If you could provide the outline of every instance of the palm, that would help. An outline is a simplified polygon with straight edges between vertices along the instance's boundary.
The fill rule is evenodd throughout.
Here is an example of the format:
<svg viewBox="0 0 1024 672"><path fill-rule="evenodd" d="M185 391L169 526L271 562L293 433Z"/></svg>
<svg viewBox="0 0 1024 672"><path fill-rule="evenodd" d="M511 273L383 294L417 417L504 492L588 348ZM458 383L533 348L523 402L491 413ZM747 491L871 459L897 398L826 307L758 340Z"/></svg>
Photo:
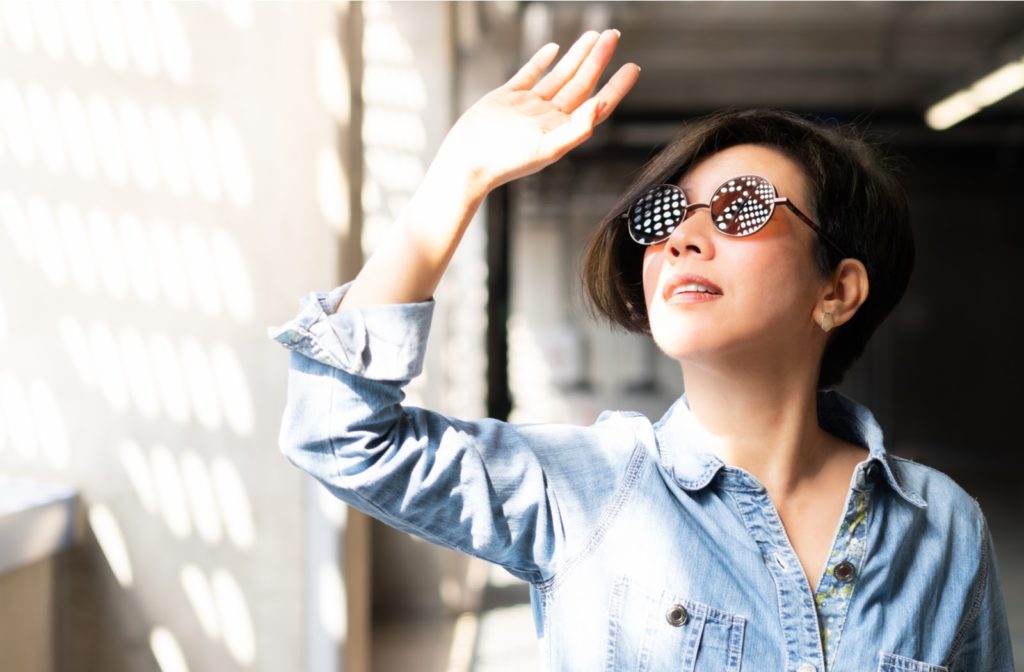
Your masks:
<svg viewBox="0 0 1024 672"><path fill-rule="evenodd" d="M636 81L639 69L628 64L619 69L596 95L589 95L614 52L618 35L611 30L599 35L592 33L584 34L544 79L537 80L558 51L551 44L543 48L507 83L486 95L463 114L445 141L447 149L465 153L495 186L537 171L553 162L590 137L594 127L606 118Z"/></svg>

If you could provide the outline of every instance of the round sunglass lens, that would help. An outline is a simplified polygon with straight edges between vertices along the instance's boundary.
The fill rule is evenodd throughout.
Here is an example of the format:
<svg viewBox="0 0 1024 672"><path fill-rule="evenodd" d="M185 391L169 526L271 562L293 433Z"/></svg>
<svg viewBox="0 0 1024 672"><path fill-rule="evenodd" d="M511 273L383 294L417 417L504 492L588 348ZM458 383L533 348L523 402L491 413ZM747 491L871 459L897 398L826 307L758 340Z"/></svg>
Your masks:
<svg viewBox="0 0 1024 672"><path fill-rule="evenodd" d="M682 191L673 185L657 185L641 196L629 211L629 233L636 242L645 245L650 245L667 239L678 224L685 212L686 200Z"/></svg>
<svg viewBox="0 0 1024 672"><path fill-rule="evenodd" d="M750 235L764 226L770 218L774 208L775 190L771 183L759 176L744 176L729 180L716 191L711 200L710 207L712 221L719 231L728 235L739 236Z"/></svg>

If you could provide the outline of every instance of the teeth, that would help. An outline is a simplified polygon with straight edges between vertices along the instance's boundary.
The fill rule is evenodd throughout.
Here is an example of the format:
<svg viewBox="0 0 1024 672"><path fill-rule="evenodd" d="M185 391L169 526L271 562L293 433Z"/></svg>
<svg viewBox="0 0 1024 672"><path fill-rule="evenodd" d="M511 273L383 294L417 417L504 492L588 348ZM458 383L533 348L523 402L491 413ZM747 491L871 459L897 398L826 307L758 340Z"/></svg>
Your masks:
<svg viewBox="0 0 1024 672"><path fill-rule="evenodd" d="M714 293L713 291L702 285L694 283L688 283L690 284L683 285L675 289L673 293L692 292Z"/></svg>

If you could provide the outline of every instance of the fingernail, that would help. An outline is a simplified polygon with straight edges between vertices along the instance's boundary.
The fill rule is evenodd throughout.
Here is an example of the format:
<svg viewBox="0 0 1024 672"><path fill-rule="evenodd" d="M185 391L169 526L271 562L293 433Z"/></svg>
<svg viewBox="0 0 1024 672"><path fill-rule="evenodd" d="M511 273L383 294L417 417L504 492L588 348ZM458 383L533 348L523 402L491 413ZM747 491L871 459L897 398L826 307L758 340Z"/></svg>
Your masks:
<svg viewBox="0 0 1024 672"><path fill-rule="evenodd" d="M614 33L615 32L617 36L617 37L621 37L621 32L617 29L612 29Z"/></svg>

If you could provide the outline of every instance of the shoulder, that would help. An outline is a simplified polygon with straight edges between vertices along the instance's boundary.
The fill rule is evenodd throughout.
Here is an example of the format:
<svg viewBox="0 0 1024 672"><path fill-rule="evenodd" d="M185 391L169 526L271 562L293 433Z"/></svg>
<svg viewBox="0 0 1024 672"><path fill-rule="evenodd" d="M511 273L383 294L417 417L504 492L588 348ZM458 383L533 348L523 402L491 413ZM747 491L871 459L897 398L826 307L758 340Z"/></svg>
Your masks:
<svg viewBox="0 0 1024 672"><path fill-rule="evenodd" d="M650 420L641 413L629 411L603 411L590 425L550 423L522 424L510 425L540 463L551 481L568 480L575 487L602 491L615 489L620 483L624 473L635 467L634 462L643 460L653 442L653 433Z"/></svg>
<svg viewBox="0 0 1024 672"><path fill-rule="evenodd" d="M924 506L920 507L921 513L938 532L947 534L968 546L980 549L986 530L985 519L977 500L966 491L948 475L937 469L906 458L888 455L887 460L897 482L908 496L916 496Z"/></svg>
<svg viewBox="0 0 1024 672"><path fill-rule="evenodd" d="M615 429L635 434L640 441L645 433L653 433L653 424L649 418L641 412L625 410L604 410L597 417L591 426L596 429Z"/></svg>
<svg viewBox="0 0 1024 672"><path fill-rule="evenodd" d="M645 414L636 411L604 410L590 427L603 438L602 442L612 440L616 445L612 450L628 452L632 457L632 461L641 461L657 452L657 443L655 425Z"/></svg>

